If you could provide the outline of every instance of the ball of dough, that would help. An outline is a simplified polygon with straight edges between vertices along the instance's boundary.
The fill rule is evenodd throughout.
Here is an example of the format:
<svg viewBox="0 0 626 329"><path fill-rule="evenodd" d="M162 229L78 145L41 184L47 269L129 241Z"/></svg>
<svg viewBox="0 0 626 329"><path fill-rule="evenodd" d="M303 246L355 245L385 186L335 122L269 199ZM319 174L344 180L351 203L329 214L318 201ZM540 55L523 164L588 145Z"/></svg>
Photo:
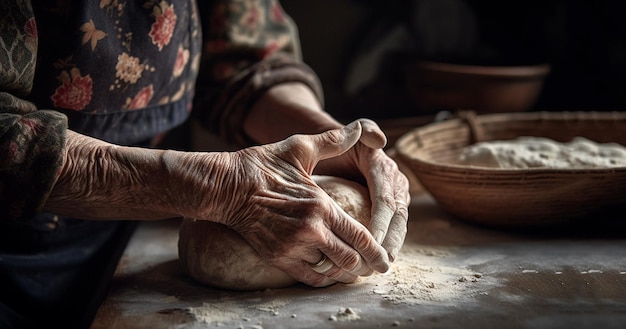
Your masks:
<svg viewBox="0 0 626 329"><path fill-rule="evenodd" d="M260 290L270 288L283 288L294 284L298 282L281 270L266 263L250 245L235 231L222 224L203 220L184 219L180 226L178 246L179 259L184 271L197 281L218 288L238 290ZM371 216L371 204L368 190L361 184L338 177L324 176L313 176L316 183L331 196L331 197L341 208L368 228ZM335 282L329 279L327 286Z"/></svg>

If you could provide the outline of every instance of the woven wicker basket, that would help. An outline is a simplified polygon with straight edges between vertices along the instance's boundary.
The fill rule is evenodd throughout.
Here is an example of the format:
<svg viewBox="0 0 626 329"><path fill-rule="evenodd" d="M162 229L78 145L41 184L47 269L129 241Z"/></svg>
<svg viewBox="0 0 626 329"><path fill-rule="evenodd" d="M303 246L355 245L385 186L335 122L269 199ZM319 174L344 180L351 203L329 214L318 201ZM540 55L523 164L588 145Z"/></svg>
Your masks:
<svg viewBox="0 0 626 329"><path fill-rule="evenodd" d="M506 169L474 167L455 164L463 148L476 142L484 141L513 139L520 136L535 136L549 138L566 143L578 135L599 142L615 142L626 145L626 112L537 112L476 115L470 111L458 113L458 117L444 121L432 123L409 131L397 140L396 149L400 157L443 209L460 218L482 224L504 226L548 225L584 218L606 210L626 209L626 167L607 169L579 169L573 170L542 168L522 169Z"/></svg>

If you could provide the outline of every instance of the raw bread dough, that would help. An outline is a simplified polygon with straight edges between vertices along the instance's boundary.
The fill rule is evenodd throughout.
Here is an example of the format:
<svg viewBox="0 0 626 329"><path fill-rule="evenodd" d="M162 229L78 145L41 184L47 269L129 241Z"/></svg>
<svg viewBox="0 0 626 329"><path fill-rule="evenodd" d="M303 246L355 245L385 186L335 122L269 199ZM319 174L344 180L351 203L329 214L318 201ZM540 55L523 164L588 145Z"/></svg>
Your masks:
<svg viewBox="0 0 626 329"><path fill-rule="evenodd" d="M226 289L243 290L257 290L271 288L282 288L295 284L297 281L278 268L272 266L263 261L254 249L235 231L222 224L203 220L184 219L181 224L178 245L179 259L184 271L199 282L212 286ZM371 216L371 204L368 191L365 187L358 183L337 177L325 176L313 176L316 183L329 194L334 201L345 211L368 228ZM335 281L329 280L326 285L331 285Z"/></svg>
<svg viewBox="0 0 626 329"><path fill-rule="evenodd" d="M622 167L626 166L626 147L616 143L597 143L583 137L577 137L568 143L560 143L548 138L523 136L513 140L502 140L482 142L471 145L464 148L459 158L460 164L494 168L516 169L525 168L539 168L580 169Z"/></svg>

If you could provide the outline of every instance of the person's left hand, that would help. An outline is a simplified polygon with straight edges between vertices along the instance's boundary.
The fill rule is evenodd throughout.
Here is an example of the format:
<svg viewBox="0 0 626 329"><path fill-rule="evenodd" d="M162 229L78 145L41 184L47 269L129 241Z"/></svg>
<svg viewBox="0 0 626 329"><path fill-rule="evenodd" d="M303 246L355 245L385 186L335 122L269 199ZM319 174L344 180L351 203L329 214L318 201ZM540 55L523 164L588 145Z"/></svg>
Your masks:
<svg viewBox="0 0 626 329"><path fill-rule="evenodd" d="M360 119L363 131L360 141L351 149L341 156L321 161L313 173L339 176L359 181L364 180L370 192L370 197L372 201L372 219L370 227L373 236L387 251L391 262L395 259L404 241L407 232L408 206L410 202L409 183L408 179L399 169L395 161L388 156L383 149L386 143L386 137L377 124L368 119Z"/></svg>
<svg viewBox="0 0 626 329"><path fill-rule="evenodd" d="M314 174L337 176L358 181L367 185L373 205L370 229L376 239L386 250L391 261L395 258L404 241L406 235L408 215L407 206L410 202L409 185L408 179L399 169L395 161L388 156L383 149L387 141L383 132L377 124L368 119L360 119L362 130L360 141L348 151L340 156L320 161L314 169ZM284 83L270 89L256 102L246 120L245 130L250 138L262 144L277 141L294 133L311 132L319 132L325 129L334 129L341 125L327 113L323 111L320 103L309 87L299 83Z"/></svg>

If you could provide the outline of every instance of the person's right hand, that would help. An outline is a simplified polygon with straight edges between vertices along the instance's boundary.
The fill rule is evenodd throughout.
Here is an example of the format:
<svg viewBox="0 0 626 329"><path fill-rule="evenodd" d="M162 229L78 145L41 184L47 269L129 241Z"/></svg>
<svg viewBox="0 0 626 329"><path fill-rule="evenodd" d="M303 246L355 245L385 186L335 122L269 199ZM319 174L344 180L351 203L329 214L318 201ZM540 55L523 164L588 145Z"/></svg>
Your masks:
<svg viewBox="0 0 626 329"><path fill-rule="evenodd" d="M361 124L355 120L351 125L315 135L294 135L280 142L245 149L230 153L222 153L208 162L213 165L206 167L202 162L202 157L197 154L177 164L178 170L187 170L185 181L191 181L192 185L181 186L195 189L197 200L191 204L199 206L188 217L222 222L239 233L268 263L279 268L297 280L312 286L326 285L329 279L342 282L353 282L359 275L368 274L372 271L386 272L390 266L387 253L364 226L344 212L310 177L318 161L343 154L358 141L361 135ZM318 273L309 266L318 262L325 255L332 263L332 267L323 273Z"/></svg>

